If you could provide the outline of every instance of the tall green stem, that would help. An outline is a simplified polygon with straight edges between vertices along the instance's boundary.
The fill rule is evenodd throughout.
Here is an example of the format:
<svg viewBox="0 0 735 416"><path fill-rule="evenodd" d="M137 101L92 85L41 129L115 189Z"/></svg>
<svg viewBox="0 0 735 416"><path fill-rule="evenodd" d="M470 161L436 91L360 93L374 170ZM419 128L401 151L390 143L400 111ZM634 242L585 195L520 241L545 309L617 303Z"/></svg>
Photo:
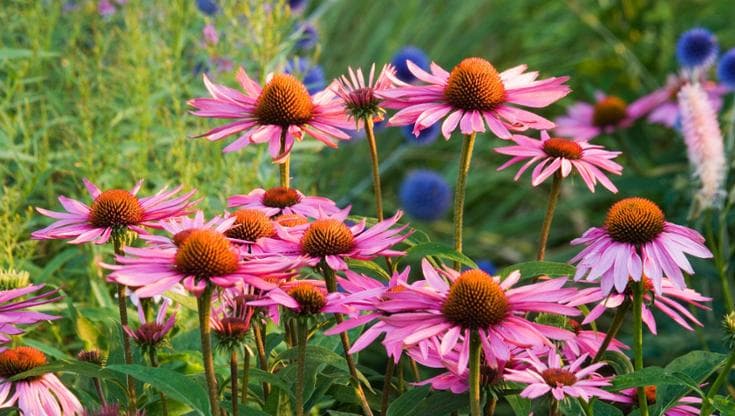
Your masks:
<svg viewBox="0 0 735 416"><path fill-rule="evenodd" d="M243 349L243 370L241 392L241 404L246 406L248 397L249 372L250 366L250 358L251 354L249 349L247 345Z"/></svg>
<svg viewBox="0 0 735 416"><path fill-rule="evenodd" d="M239 416L238 390L238 359L237 350L233 348L230 354L230 368L231 396L232 416Z"/></svg>
<svg viewBox="0 0 735 416"><path fill-rule="evenodd" d="M132 351L131 347L130 336L122 328L128 326L127 301L125 286L121 284L117 284L117 289L118 307L120 319L124 354L125 363L129 365L133 363ZM134 416L137 411L137 394L134 380L130 375L126 375L126 380L128 400L128 414ZM117 255L124 255L124 244L121 237L112 237L114 252Z"/></svg>
<svg viewBox="0 0 735 416"><path fill-rule="evenodd" d="M290 188L290 154L285 156L285 159L279 164L280 182L280 186L286 188ZM282 155L285 151L286 145L285 141L286 139L287 129L282 127L282 133L280 139L280 147L279 154Z"/></svg>
<svg viewBox="0 0 735 416"><path fill-rule="evenodd" d="M392 357L388 357L387 362L386 371L385 371L383 387L381 405L381 415L386 416L389 402L390 394L392 389L391 387L393 375L395 368L395 363Z"/></svg>
<svg viewBox="0 0 735 416"><path fill-rule="evenodd" d="M707 416L711 414L712 410L712 400L722 386L727 380L733 365L735 365L735 349L730 354L720 373L708 391L703 402L700 415L703 416Z"/></svg>
<svg viewBox="0 0 735 416"><path fill-rule="evenodd" d="M634 343L633 347L634 351L634 369L637 371L643 369L643 323L642 318L643 296L644 290L643 281L633 284L634 299L633 306L634 327L633 330ZM648 405L644 387L640 386L637 390L638 402L641 416L648 416Z"/></svg>
<svg viewBox="0 0 735 416"><path fill-rule="evenodd" d="M297 416L304 416L304 394L305 372L306 351L308 331L306 325L306 318L298 317L296 324L297 348L297 363L296 386L296 412Z"/></svg>
<svg viewBox="0 0 735 416"><path fill-rule="evenodd" d="M549 236L554 214L560 194L561 188L562 177L560 172L556 172L553 178L552 187L549 196L546 212L542 226L539 239L539 247L537 256L537 260L541 261L545 259L546 248Z"/></svg>
<svg viewBox="0 0 735 416"><path fill-rule="evenodd" d="M351 382L355 391L356 395L360 401L363 412L365 416L374 416L371 410L365 394L360 382L355 364L350 353L350 341L346 331L339 334L340 336L346 361L351 375ZM323 261L320 266L329 293L333 293L337 292L337 285L334 271ZM340 313L334 313L335 320L338 324L342 323L343 319Z"/></svg>
<svg viewBox="0 0 735 416"><path fill-rule="evenodd" d="M470 408L472 416L482 416L481 399L481 388L480 384L481 374L481 343L478 331L472 331L470 339L469 376Z"/></svg>
<svg viewBox="0 0 735 416"><path fill-rule="evenodd" d="M218 389L213 360L213 353L211 343L211 328L210 323L211 307L213 287L211 284L207 284L205 290L197 300L198 311L200 330L202 355L211 409L211 415L219 415Z"/></svg>
<svg viewBox="0 0 735 416"><path fill-rule="evenodd" d="M262 371L267 372L269 371L268 358L266 354L264 340L265 342L266 330L265 325L261 326L260 322L255 322L253 326L253 331L258 357L258 363ZM264 381L262 385L264 396L264 400L267 400L270 390L270 385Z"/></svg>
<svg viewBox="0 0 735 416"><path fill-rule="evenodd" d="M558 400L552 398L551 400L551 404L549 410L549 416L560 416L560 409L559 411L560 404Z"/></svg>
<svg viewBox="0 0 735 416"><path fill-rule="evenodd" d="M377 218L381 222L384 218L382 198L381 183L379 168L379 159L376 139L374 133L374 124L371 116L366 116L364 119L365 130L368 144L369 145L372 168L373 184Z"/></svg>
<svg viewBox="0 0 735 416"><path fill-rule="evenodd" d="M463 246L463 220L465 196L466 186L466 182L470 167L472 154L476 134L474 131L472 134L465 136L463 143L460 157L458 174L455 188L454 211L454 232L455 250L461 253ZM460 266L459 262L454 262L455 269L459 270Z"/></svg>
<svg viewBox="0 0 735 416"><path fill-rule="evenodd" d="M611 342L617 334L623 325L625 316L629 307L630 303L629 301L625 301L624 303L617 308L616 313L603 341L597 353L593 358L593 362L597 362L601 359L603 355L607 350Z"/></svg>
<svg viewBox="0 0 735 416"><path fill-rule="evenodd" d="M159 367L158 357L156 348L149 348L149 357L151 366L155 368ZM164 392L159 392L160 397L162 409L162 416L168 416L168 411L167 402Z"/></svg>

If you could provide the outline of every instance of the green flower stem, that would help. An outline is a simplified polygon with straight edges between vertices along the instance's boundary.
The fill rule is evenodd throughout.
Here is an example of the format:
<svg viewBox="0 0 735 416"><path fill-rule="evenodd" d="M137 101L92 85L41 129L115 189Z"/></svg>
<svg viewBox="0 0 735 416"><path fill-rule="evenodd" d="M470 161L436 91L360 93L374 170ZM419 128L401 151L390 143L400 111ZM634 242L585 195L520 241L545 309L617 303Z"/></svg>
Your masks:
<svg viewBox="0 0 735 416"><path fill-rule="evenodd" d="M552 398L551 403L549 410L549 416L560 416L560 409L559 411L560 404L558 400Z"/></svg>
<svg viewBox="0 0 735 416"><path fill-rule="evenodd" d="M213 285L207 284L205 290L197 300L198 311L201 341L201 348L205 374L205 378L207 383L211 412L212 415L219 415L218 389L213 360L213 353L211 343L211 330L210 321Z"/></svg>
<svg viewBox="0 0 735 416"><path fill-rule="evenodd" d="M340 333L345 358L351 375L351 382L355 391L356 395L360 401L363 412L365 416L374 416L371 410L365 394L358 377L357 369L350 353L350 342L347 331ZM328 292L333 293L337 292L337 286L335 272L323 260L320 266L320 268L324 277ZM343 319L340 313L334 313L335 320L338 324L342 323Z"/></svg>
<svg viewBox="0 0 735 416"><path fill-rule="evenodd" d="M594 413L591 404L583 399L579 398L578 401L584 412L584 416L594 416Z"/></svg>
<svg viewBox="0 0 735 416"><path fill-rule="evenodd" d="M480 384L481 368L481 343L479 337L479 333L476 331L472 331L470 339L469 376L470 408L471 412L471 416L482 416L481 399L481 388Z"/></svg>
<svg viewBox="0 0 735 416"><path fill-rule="evenodd" d="M539 247L537 256L537 260L541 261L545 259L546 248L549 236L554 214L560 194L561 188L562 177L560 172L556 172L553 177L552 187L550 192L546 211L539 238Z"/></svg>
<svg viewBox="0 0 735 416"><path fill-rule="evenodd" d="M261 370L265 372L269 372L268 358L266 354L264 341L266 334L266 329L264 325L262 326L259 322L254 322L253 329L254 336L258 357L258 362ZM268 396L270 392L270 385L266 382L262 383L264 395L264 400L267 400Z"/></svg>
<svg viewBox="0 0 735 416"><path fill-rule="evenodd" d="M243 349L243 368L241 394L241 403L243 406L247 404L248 396L249 371L250 365L250 360L251 352L246 344Z"/></svg>
<svg viewBox="0 0 735 416"><path fill-rule="evenodd" d="M232 416L239 416L238 390L238 359L237 350L233 348L230 354L230 372L231 394Z"/></svg>
<svg viewBox="0 0 735 416"><path fill-rule="evenodd" d="M305 372L306 350L308 334L308 330L306 326L306 319L302 317L297 317L296 322L297 350L297 363L296 386L295 397L296 395L296 412L297 416L304 416L304 394Z"/></svg>
<svg viewBox="0 0 735 416"><path fill-rule="evenodd" d="M373 183L377 217L380 222L384 219L382 196L380 175L379 168L379 159L376 139L374 133L374 124L371 116L366 116L364 119L365 130L368 144L369 145L372 169Z"/></svg>
<svg viewBox="0 0 735 416"><path fill-rule="evenodd" d="M463 246L463 220L465 196L466 186L466 182L470 167L472 154L476 134L474 131L472 134L465 136L463 143L460 157L458 174L455 188L454 209L454 232L455 250L461 253ZM456 270L460 270L460 262L455 262L454 267Z"/></svg>
<svg viewBox="0 0 735 416"><path fill-rule="evenodd" d="M395 368L395 363L392 357L388 357L384 379L382 395L381 406L381 415L386 416L389 403L389 400L392 388L391 389L391 385Z"/></svg>
<svg viewBox="0 0 735 416"><path fill-rule="evenodd" d="M120 320L122 336L125 363L129 365L133 363L133 359L131 345L130 336L122 328L128 326L127 301L125 286L121 284L117 284L117 291L118 305ZM137 409L137 394L134 380L130 375L126 375L126 379L128 402L128 415L135 416ZM124 243L121 238L112 238L114 253L117 255L123 255Z"/></svg>
<svg viewBox="0 0 735 416"><path fill-rule="evenodd" d="M485 406L484 415L487 416L493 416L495 413L496 408L498 400L497 395L493 394L488 390L488 399Z"/></svg>
<svg viewBox="0 0 735 416"><path fill-rule="evenodd" d="M626 301L616 309L616 313L603 341L597 353L594 357L592 362L598 362L607 350L611 342L617 334L623 325L625 316L630 305L630 301Z"/></svg>
<svg viewBox="0 0 735 416"><path fill-rule="evenodd" d="M634 324L633 333L634 343L633 347L634 351L634 369L637 371L643 369L643 323L642 318L643 296L644 291L643 280L632 285L634 294L633 310ZM648 405L644 387L640 386L637 390L638 402L641 416L649 416Z"/></svg>
<svg viewBox="0 0 735 416"><path fill-rule="evenodd" d="M285 159L279 164L280 182L280 186L286 188L290 188L290 154L285 157ZM286 138L287 130L288 129L282 128L282 132L280 140L280 146L279 155L282 155L285 150L286 146L285 142Z"/></svg>
<svg viewBox="0 0 735 416"><path fill-rule="evenodd" d="M151 367L155 368L159 367L159 363L158 359L157 350L154 346L148 350ZM165 396L163 392L159 392L162 409L162 416L168 416L168 412L167 401Z"/></svg>
<svg viewBox="0 0 735 416"><path fill-rule="evenodd" d="M712 400L722 386L728 379L731 370L735 362L735 350L732 350L720 373L709 389L703 402L700 415L707 416L711 414L712 410Z"/></svg>

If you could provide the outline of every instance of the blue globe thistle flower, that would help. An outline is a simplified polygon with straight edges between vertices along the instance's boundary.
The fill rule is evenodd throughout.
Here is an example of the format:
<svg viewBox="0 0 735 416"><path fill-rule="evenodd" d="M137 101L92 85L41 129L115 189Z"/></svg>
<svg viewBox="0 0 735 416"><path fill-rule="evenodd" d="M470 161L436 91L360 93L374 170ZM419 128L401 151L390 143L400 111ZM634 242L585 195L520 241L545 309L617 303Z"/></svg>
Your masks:
<svg viewBox="0 0 735 416"><path fill-rule="evenodd" d="M406 46L397 52L392 58L391 63L395 68L397 78L405 82L412 82L416 80L415 76L409 71L406 61L409 60L421 68L428 71L430 64L430 60L423 50L413 46Z"/></svg>
<svg viewBox="0 0 735 416"><path fill-rule="evenodd" d="M716 37L709 31L703 28L695 28L683 33L678 39L676 51L677 58L681 66L688 67L696 67L712 63L716 57L718 52L718 46Z"/></svg>
<svg viewBox="0 0 735 416"><path fill-rule="evenodd" d="M412 172L406 177L401 185L399 192L399 198L401 205L407 214L416 219L426 221L433 221L442 218L447 212L451 205L452 193L450 186L444 178L435 172L428 170L417 170Z"/></svg>
<svg viewBox="0 0 735 416"><path fill-rule="evenodd" d="M731 89L735 89L735 47L723 55L719 63L717 71L717 75L720 82L726 86Z"/></svg>
<svg viewBox="0 0 735 416"><path fill-rule="evenodd" d="M313 49L319 41L319 35L315 26L307 22L300 25L298 29L300 33L295 45L296 49L300 51L305 51Z"/></svg>
<svg viewBox="0 0 735 416"><path fill-rule="evenodd" d="M489 260L485 259L480 260L476 261L476 263L479 269L492 276L496 274L497 270L496 266Z"/></svg>
<svg viewBox="0 0 735 416"><path fill-rule="evenodd" d="M421 131L418 137L413 134L413 125L409 125L401 127L401 132L407 142L417 145L427 145L434 142L438 137L440 133L440 123L436 123Z"/></svg>
<svg viewBox="0 0 735 416"><path fill-rule="evenodd" d="M306 7L308 3L308 0L290 0L288 1L290 9L294 12L299 12L303 11Z"/></svg>
<svg viewBox="0 0 735 416"><path fill-rule="evenodd" d="M207 15L211 16L215 14L220 10L217 4L214 0L196 0L196 4L199 10L203 13Z"/></svg>
<svg viewBox="0 0 735 416"><path fill-rule="evenodd" d="M326 87L326 80L323 68L320 65L311 63L307 58L295 57L288 61L284 70L285 73L291 74L300 79L304 84L311 95L322 90Z"/></svg>

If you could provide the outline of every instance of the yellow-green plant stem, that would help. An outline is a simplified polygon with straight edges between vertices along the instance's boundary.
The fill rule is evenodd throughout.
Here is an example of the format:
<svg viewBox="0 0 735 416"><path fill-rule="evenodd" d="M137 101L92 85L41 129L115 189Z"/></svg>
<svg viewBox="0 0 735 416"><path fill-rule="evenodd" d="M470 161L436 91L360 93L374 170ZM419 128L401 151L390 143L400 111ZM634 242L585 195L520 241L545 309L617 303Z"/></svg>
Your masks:
<svg viewBox="0 0 735 416"><path fill-rule="evenodd" d="M351 377L351 382L358 398L365 416L374 416L371 410L358 376L356 366L349 351L351 347L350 341L347 332L343 331L340 335L345 357ZM327 262L321 261L320 268L326 284L329 293L337 293L337 285L334 270L325 263ZM340 313L334 313L335 320L338 325L344 321Z"/></svg>
<svg viewBox="0 0 735 416"><path fill-rule="evenodd" d="M230 354L230 370L231 396L232 416L239 416L238 390L238 359L237 350L233 348Z"/></svg>
<svg viewBox="0 0 735 416"><path fill-rule="evenodd" d="M700 416L707 416L711 414L712 410L712 400L718 392L723 384L727 381L731 370L735 362L735 350L732 350L720 373L711 386L707 393L702 406Z"/></svg>
<svg viewBox="0 0 735 416"><path fill-rule="evenodd" d="M643 369L643 324L642 317L643 295L644 292L643 281L633 284L633 292L634 296L633 305L633 331L634 369L637 371ZM649 416L647 398L645 392L645 388L641 386L637 388L637 393L640 415L643 416Z"/></svg>
<svg viewBox="0 0 735 416"><path fill-rule="evenodd" d="M156 348L149 348L149 357L151 366L155 368L159 367L159 363L158 359L157 350ZM168 416L168 411L167 402L164 392L159 392L160 398L163 416Z"/></svg>
<svg viewBox="0 0 735 416"><path fill-rule="evenodd" d="M463 141L460 157L457 179L455 188L454 209L454 246L456 251L461 253L463 248L463 220L466 185L467 178L469 171L476 134L474 131L471 135L466 135ZM460 262L455 262L454 266L456 270L460 270Z"/></svg>
<svg viewBox="0 0 735 416"><path fill-rule="evenodd" d="M213 287L211 284L207 284L206 288L197 300L198 311L201 341L201 349L206 380L208 391L211 410L211 415L219 415L219 410L218 389L213 360L213 353L211 343L211 329L210 322Z"/></svg>
<svg viewBox="0 0 735 416"><path fill-rule="evenodd" d="M481 399L481 388L480 384L481 370L481 343L478 331L472 331L470 339L469 376L470 408L471 416L482 416Z"/></svg>
<svg viewBox="0 0 735 416"><path fill-rule="evenodd" d="M304 416L304 394L305 372L306 350L308 334L308 331L306 323L306 318L302 317L297 317L296 322L297 352L297 363L296 386L295 397L296 395L296 412L297 416Z"/></svg>
<svg viewBox="0 0 735 416"><path fill-rule="evenodd" d="M250 358L251 354L249 349L246 344L243 349L243 368L241 394L241 398L240 400L242 405L247 405L248 395L249 371L250 367Z"/></svg>
<svg viewBox="0 0 735 416"><path fill-rule="evenodd" d="M594 357L592 362L598 362L607 350L611 342L617 334L623 325L625 316L629 307L630 303L627 300L617 308L615 315L603 341L599 348L597 353Z"/></svg>
<svg viewBox="0 0 735 416"><path fill-rule="evenodd" d="M281 187L288 188L290 187L290 154L285 156L285 157L281 163L279 163L280 185ZM279 155L283 155L285 151L286 145L285 141L286 139L287 129L282 128L282 132L280 140L280 146Z"/></svg>
<svg viewBox="0 0 735 416"><path fill-rule="evenodd" d="M370 152L372 170L374 194L376 209L376 214L379 221L384 219L382 196L381 183L379 168L379 159L376 139L374 133L374 124L371 116L366 116L364 119L365 130Z"/></svg>
<svg viewBox="0 0 735 416"><path fill-rule="evenodd" d="M266 327L258 322L254 322L253 329L254 336L258 357L259 366L262 371L267 372L269 371L268 358L265 349L265 335ZM267 400L270 390L270 384L264 381L262 384L264 395L264 400Z"/></svg>
<svg viewBox="0 0 735 416"><path fill-rule="evenodd" d="M123 343L123 347L125 363L129 365L133 363L132 351L131 347L130 336L122 329L128 325L127 304L126 287L121 284L117 284L117 291L118 305ZM126 380L128 400L128 414L134 416L137 411L137 394L134 380L130 375L126 375ZM123 255L124 244L120 238L112 238L115 255Z"/></svg>
<svg viewBox="0 0 735 416"><path fill-rule="evenodd" d="M539 240L539 247L537 255L537 260L541 261L545 259L546 249L554 214L560 194L561 188L562 177L560 172L556 172L553 177L552 187L551 188L548 201L547 208L541 230Z"/></svg>
<svg viewBox="0 0 735 416"><path fill-rule="evenodd" d="M393 375L395 368L395 363L392 357L388 357L384 379L382 395L381 406L381 415L386 416L389 403L389 400L392 388L391 389Z"/></svg>
<svg viewBox="0 0 735 416"><path fill-rule="evenodd" d="M549 416L560 416L560 409L559 411L560 404L558 400L552 398L551 400L551 404L549 410Z"/></svg>

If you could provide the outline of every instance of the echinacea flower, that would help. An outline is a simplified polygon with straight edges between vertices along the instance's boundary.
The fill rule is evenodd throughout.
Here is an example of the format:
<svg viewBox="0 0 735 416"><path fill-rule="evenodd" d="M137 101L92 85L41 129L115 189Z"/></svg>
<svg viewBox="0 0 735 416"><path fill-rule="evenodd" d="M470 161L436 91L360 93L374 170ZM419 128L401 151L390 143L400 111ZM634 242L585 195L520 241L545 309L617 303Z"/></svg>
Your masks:
<svg viewBox="0 0 735 416"><path fill-rule="evenodd" d="M261 254L262 250L260 248L259 241L264 238L274 237L276 233L274 223L266 214L259 210L255 209L240 209L230 215L235 218L235 221L229 229L224 234L233 241L239 244L250 253L255 254Z"/></svg>
<svg viewBox="0 0 735 416"><path fill-rule="evenodd" d="M515 105L537 108L545 107L567 95L571 91L566 84L568 77L554 77L537 81L538 72L526 72L526 65L521 65L499 73L491 63L484 59L475 57L464 59L449 72L432 62L430 74L408 60L407 65L411 72L427 85L407 85L395 77L396 88L380 92L386 108L400 109L389 121L390 126L414 125L414 135L445 118L441 130L447 140L457 127L466 135L475 132L485 132L485 125L497 136L504 139L512 137L509 130L546 129L554 127L554 123L531 112L515 107Z"/></svg>
<svg viewBox="0 0 735 416"><path fill-rule="evenodd" d="M493 277L477 269L471 269L460 273L446 266L436 271L425 258L422 263L424 280L408 285L403 285L404 289L391 291L377 307L387 313L380 318L385 324L385 345L397 344L407 348L418 348L425 356L432 345L440 345L439 352L441 356L458 346L462 346L458 360L458 373L466 371L469 358L469 340L472 332L478 333L486 360L491 363L496 360L507 361L510 357L510 350L513 346L526 347L551 345L549 338L566 339L574 336L571 332L527 320L523 315L533 312L551 313L569 316L579 315L579 311L560 303L574 293L575 289L563 288L567 278L559 278L515 288L521 277L517 270L502 280L498 277Z"/></svg>
<svg viewBox="0 0 735 416"><path fill-rule="evenodd" d="M716 113L712 107L706 93L699 83L683 85L678 95L679 106L681 114L682 130L689 160L694 172L694 176L699 180L700 184L696 197L700 209L720 206L726 194L724 188L726 180L727 164L722 134Z"/></svg>
<svg viewBox="0 0 735 416"><path fill-rule="evenodd" d="M582 324L572 319L568 319L568 323L575 335L572 339L564 340L561 350L564 357L568 359L575 359L582 354L587 354L591 356L595 356L599 352L606 337L605 333L598 331L583 329ZM612 338L607 348L608 351L621 352L630 348L615 338ZM576 306L569 302L568 306ZM575 295L575 298L582 295ZM587 319L585 322L592 321Z"/></svg>
<svg viewBox="0 0 735 416"><path fill-rule="evenodd" d="M57 301L62 298L58 294L58 289L26 297L27 296L42 289L44 285L22 285L24 286L5 290L0 290L0 345L10 341L10 336L22 334L23 332L17 325L31 325L43 321L59 319L61 317L39 312L28 310L31 308Z"/></svg>
<svg viewBox="0 0 735 416"><path fill-rule="evenodd" d="M396 69L396 77L403 82L410 83L417 81L416 77L408 67L407 62L411 62L418 67L428 72L431 63L425 52L420 48L413 46L405 46L405 47L396 52L391 61L391 65Z"/></svg>
<svg viewBox="0 0 735 416"><path fill-rule="evenodd" d="M0 351L0 408L11 407L17 407L23 415L68 416L81 415L83 410L79 401L72 392L68 390L54 374L48 373L26 377L18 380L11 381L10 379L22 373L47 364L46 356L40 351L31 347L22 346Z"/></svg>
<svg viewBox="0 0 735 416"><path fill-rule="evenodd" d="M689 68L693 68L707 66L714 62L717 56L719 50L717 40L714 34L708 30L703 28L694 28L683 33L678 39L676 49L676 55L680 65Z"/></svg>
<svg viewBox="0 0 735 416"><path fill-rule="evenodd" d="M171 313L166 319L167 310L171 303L170 299L164 299L159 307L155 320L149 322L146 317L142 306L138 306L138 313L140 325L134 330L127 326L122 327L125 331L140 347L144 352L148 352L157 348L164 342L167 335L173 329L176 319L176 312Z"/></svg>
<svg viewBox="0 0 735 416"><path fill-rule="evenodd" d="M611 385L609 377L604 377L596 372L608 363L603 362L583 367L583 364L588 357L585 353L568 365L564 365L559 355L551 350L548 354L547 364L543 362L532 352L528 352L528 358L522 359L531 366L524 370L506 369L505 379L528 385L520 394L521 397L533 399L549 394L556 400L561 401L568 397L578 398L588 402L594 397L606 400L621 401L622 397L602 389Z"/></svg>
<svg viewBox="0 0 735 416"><path fill-rule="evenodd" d="M308 134L330 147L336 147L336 141L349 139L349 135L344 131L352 128L351 124L344 113L343 103L328 89L311 96L305 86L292 75L281 73L267 75L265 87L258 86L241 67L236 77L244 92L211 82L207 76L203 75L204 83L212 98L194 98L187 103L194 108L192 114L200 117L230 119L236 120L204 133L198 137L206 136L208 140L215 141L234 134L239 134L238 139L226 146L224 152L233 152L253 143L269 143L269 153L276 162L283 162L290 152L295 140L302 140L304 133Z"/></svg>
<svg viewBox="0 0 735 416"><path fill-rule="evenodd" d="M295 188L275 187L267 190L260 188L255 189L246 195L235 195L228 198L227 201L228 207L236 207L244 209L255 209L260 210L270 217L275 217L286 214L296 214L312 218L320 217L320 211L328 215L336 213L340 210L333 201L325 197L313 196L306 196Z"/></svg>
<svg viewBox="0 0 735 416"><path fill-rule="evenodd" d="M297 258L303 258L306 264L313 267L325 262L332 270L348 270L347 259L370 260L380 256L387 257L399 256L405 253L391 248L406 239L410 234L401 234L408 226L393 227L403 214L400 210L392 217L380 222L368 228L364 219L351 227L345 223L349 212L349 207L331 215L324 214L320 216L313 222L288 228L277 226L277 238L262 240L262 246L267 252L276 253Z"/></svg>
<svg viewBox="0 0 735 416"><path fill-rule="evenodd" d="M119 232L126 229L139 234L146 234L144 227L159 228L158 222L165 219L186 215L189 209L195 202L190 201L196 190L176 197L181 187L170 190L164 188L152 196L139 198L137 194L142 185L142 180L137 183L131 191L116 189L102 191L95 185L84 178L84 184L93 201L91 205L63 196L58 198L66 212L58 212L36 207L38 212L57 221L45 228L32 233L32 239L71 239L70 244L92 242L99 244L107 243L114 232Z"/></svg>
<svg viewBox="0 0 735 416"><path fill-rule="evenodd" d="M530 167L536 164L532 174L532 185L537 186L555 173L559 173L563 177L568 177L574 170L578 173L591 192L595 192L595 186L598 181L607 189L614 193L618 190L607 177L604 171L617 175L621 175L623 167L611 160L618 156L622 152L605 150L603 146L591 144L585 141L578 141L555 137L551 139L547 131L542 131L540 140L521 135L514 135L510 138L516 145L495 148L496 152L513 157L496 170L501 170L517 163L525 162L513 179L517 180Z"/></svg>
<svg viewBox="0 0 735 416"><path fill-rule="evenodd" d="M626 102L619 97L596 92L594 103L578 102L569 107L565 116L559 117L555 120L556 126L554 130L555 134L562 137L571 137L577 140L589 140L603 134L610 134L619 129L630 127L636 119L642 116L643 109L639 107L628 106Z"/></svg>
<svg viewBox="0 0 735 416"><path fill-rule="evenodd" d="M117 265L102 264L113 272L108 275L108 280L133 288L139 297L149 297L160 295L181 283L190 292L197 296L201 295L210 283L225 288L240 285L258 276L288 276L287 270L295 269L302 260L297 257L270 256L257 259L253 258L241 259L239 249L223 234L231 225L233 221L225 221L209 228L200 228L186 229L171 237L168 243L141 248L127 247L123 256L116 256Z"/></svg>
<svg viewBox="0 0 735 416"><path fill-rule="evenodd" d="M409 173L402 183L399 190L399 199L401 206L410 217L424 221L435 221L445 216L451 206L452 194L451 188L447 181L442 176L435 172L428 170L417 170Z"/></svg>
<svg viewBox="0 0 735 416"><path fill-rule="evenodd" d="M656 308L677 323L686 329L693 331L691 324L702 326L704 325L692 314L688 306L692 306L704 310L710 310L701 302L708 302L712 300L689 288L680 288L674 285L669 278L663 277L661 281L661 292L654 295L652 291L653 287L651 280L644 276L643 280L644 284L642 312L642 320L653 334L657 334L656 323L651 307ZM594 321L604 313L606 309L614 309L620 307L625 302L633 302L633 290L629 286L621 293L614 292L606 294L598 287L583 288L569 301L568 306L579 306L584 304L597 303L589 312L582 324L587 324Z"/></svg>
<svg viewBox="0 0 735 416"><path fill-rule="evenodd" d="M684 290L685 286L682 270L690 274L695 273L684 254L688 254L702 258L709 258L713 256L704 244L704 238L695 230L666 221L663 211L653 202L644 198L634 197L620 200L610 208L602 227L594 227L588 230L579 238L572 241L573 246L583 244L587 246L570 262L577 265L575 281L585 277L590 281L600 279L601 291L606 295L610 293L614 287L619 294L624 292L630 279L640 282L644 274L652 280L656 294L663 294L663 275L670 279L674 286Z"/></svg>
<svg viewBox="0 0 735 416"><path fill-rule="evenodd" d="M697 406L701 405L702 401L701 397L691 396L683 396L676 402L672 404L667 404L669 407L665 409L660 414L663 416L700 416L700 410ZM637 403L637 389L634 388L622 390L620 395L624 400L621 402L632 405ZM644 386L644 390L648 404L651 405L655 404L657 397L657 389L655 385Z"/></svg>
<svg viewBox="0 0 735 416"><path fill-rule="evenodd" d="M335 299L342 295L338 293L328 293L324 281L320 280L302 279L304 280L294 280L285 282L264 293L259 299L247 303L252 306L268 307L279 305L298 315L314 315L324 313L343 313L344 309L339 304L335 303ZM271 316L277 325L279 321L278 316Z"/></svg>
<svg viewBox="0 0 735 416"><path fill-rule="evenodd" d="M729 88L735 90L735 48L730 50L722 56L718 65L717 72L717 76L720 82Z"/></svg>
<svg viewBox="0 0 735 416"><path fill-rule="evenodd" d="M211 327L217 339L217 345L231 351L243 345L243 341L251 326L251 321L256 309L247 303L255 298L248 288L243 287L241 288L234 288L221 291L218 296L219 304L213 309L210 321Z"/></svg>
<svg viewBox="0 0 735 416"><path fill-rule="evenodd" d="M348 70L349 77L343 74L333 86L333 90L343 101L347 112L357 124L366 118L377 119L383 119L384 111L381 107L382 100L378 97L379 92L392 87L393 83L389 76L395 74L395 69L389 65L385 65L375 77L375 65L373 64L366 80L361 68L354 70L350 67Z"/></svg>

